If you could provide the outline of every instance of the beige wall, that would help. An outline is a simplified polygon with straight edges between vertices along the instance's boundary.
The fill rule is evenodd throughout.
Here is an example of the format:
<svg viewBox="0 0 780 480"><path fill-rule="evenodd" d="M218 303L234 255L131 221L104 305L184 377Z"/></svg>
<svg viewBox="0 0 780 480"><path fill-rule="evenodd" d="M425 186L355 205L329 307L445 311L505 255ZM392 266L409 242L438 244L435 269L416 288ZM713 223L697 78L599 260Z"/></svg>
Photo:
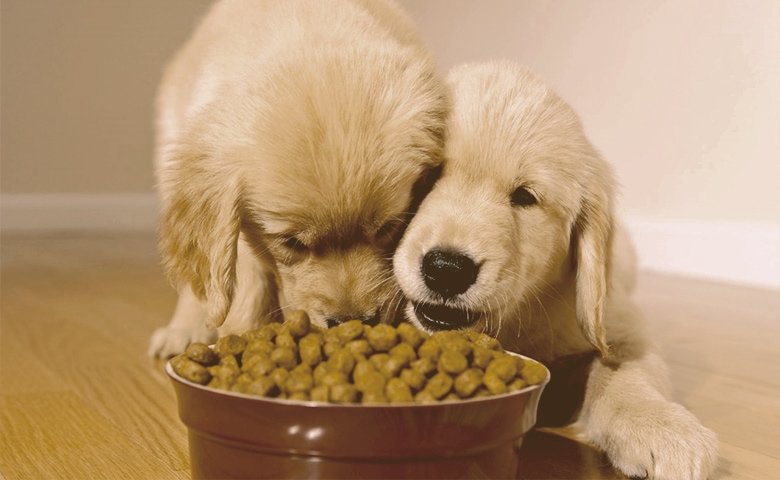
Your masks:
<svg viewBox="0 0 780 480"><path fill-rule="evenodd" d="M415 18L424 38L444 69L461 62L506 57L528 65L548 80L580 113L592 141L616 167L623 186L623 211L630 215L643 217L780 223L780 95L780 3L775 0L714 0L710 1L674 0L559 0L407 0L403 2Z"/></svg>
<svg viewBox="0 0 780 480"><path fill-rule="evenodd" d="M460 62L505 57L525 63L543 75L580 112L592 140L616 166L623 185L623 204L625 212L650 217L768 221L780 218L780 126L780 2L768 0L703 2L666 0L657 1L583 0L552 2L545 0L407 0L403 1L444 70ZM181 43L209 2L205 0L2 0L2 167L0 188L3 193L116 193L152 191L152 99L163 63Z"/></svg>
<svg viewBox="0 0 780 480"><path fill-rule="evenodd" d="M623 187L622 212L634 233L643 268L780 287L780 109L780 2L773 0L637 0L403 0L443 70L460 62L506 57L527 64L541 74L579 111L592 141L616 167ZM1 35L0 230L152 230L157 213L152 171L152 101L163 64L186 37L210 0L0 0Z"/></svg>
<svg viewBox="0 0 780 480"><path fill-rule="evenodd" d="M152 191L152 101L164 62L184 39L209 2L201 0L2 0L0 12L2 16L2 84L0 96L2 102L0 151L1 171L0 190L4 193L131 193Z"/></svg>

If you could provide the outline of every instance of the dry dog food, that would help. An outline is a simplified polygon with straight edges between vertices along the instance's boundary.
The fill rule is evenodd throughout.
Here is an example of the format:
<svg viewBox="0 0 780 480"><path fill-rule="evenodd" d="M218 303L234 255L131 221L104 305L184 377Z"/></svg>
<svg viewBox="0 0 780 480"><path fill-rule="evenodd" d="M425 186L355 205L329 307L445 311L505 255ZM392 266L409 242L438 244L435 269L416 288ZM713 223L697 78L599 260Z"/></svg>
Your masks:
<svg viewBox="0 0 780 480"><path fill-rule="evenodd" d="M497 340L484 334L471 331L441 331L430 335L408 324L402 324L395 328L388 325L368 326L355 319L333 328L324 330L312 325L305 312L297 311L288 316L284 324L269 324L241 335L229 335L219 339L213 349L203 344L191 344L183 354L172 359L171 364L177 374L193 382L220 389L275 398L340 403L423 403L465 399L505 393L543 382L547 371L541 364L506 354Z"/></svg>

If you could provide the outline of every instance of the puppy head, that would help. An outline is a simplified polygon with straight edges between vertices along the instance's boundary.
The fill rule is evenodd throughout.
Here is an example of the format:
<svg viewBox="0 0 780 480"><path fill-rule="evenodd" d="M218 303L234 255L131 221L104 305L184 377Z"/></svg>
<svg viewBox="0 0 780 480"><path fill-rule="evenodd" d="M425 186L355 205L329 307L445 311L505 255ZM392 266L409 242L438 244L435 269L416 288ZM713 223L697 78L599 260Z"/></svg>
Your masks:
<svg viewBox="0 0 780 480"><path fill-rule="evenodd" d="M537 300L539 294L569 281L576 285L576 313L584 336L603 353L607 351L602 324L602 311L607 289L607 274L612 228L612 207L613 183L611 171L586 139L576 114L536 76L513 64L502 62L460 67L449 75L453 106L448 122L447 160L441 178L420 207L395 253L394 270L404 292L411 301L408 315L426 329L477 327L497 334L502 321L518 321L520 305Z"/></svg>
<svg viewBox="0 0 780 480"><path fill-rule="evenodd" d="M161 244L165 263L175 283L189 282L197 294L208 301L210 323L220 326L229 310L234 288L237 239L241 231L257 255L277 269L282 309L305 309L320 326L356 317L370 323L393 319L403 298L392 274L392 252L424 191L428 173L440 164L446 106L444 88L435 75L432 65L414 53L358 47L293 53L263 76L257 84L226 84L196 116L183 144L170 146L169 158L160 175L163 197Z"/></svg>

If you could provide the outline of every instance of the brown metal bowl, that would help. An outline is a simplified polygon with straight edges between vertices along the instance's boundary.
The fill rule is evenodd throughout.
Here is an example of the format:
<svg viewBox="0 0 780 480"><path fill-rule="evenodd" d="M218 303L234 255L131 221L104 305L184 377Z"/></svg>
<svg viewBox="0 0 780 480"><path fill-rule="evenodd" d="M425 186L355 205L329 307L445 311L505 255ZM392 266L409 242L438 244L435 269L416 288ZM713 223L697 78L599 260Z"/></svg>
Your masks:
<svg viewBox="0 0 780 480"><path fill-rule="evenodd" d="M189 430L192 478L515 478L520 460L518 455L524 434L534 426L541 394L550 377L549 372L544 383L511 393L469 400L428 404L382 405L342 405L270 399L208 388L180 378L168 363L165 370L172 380L177 397L180 417Z"/></svg>

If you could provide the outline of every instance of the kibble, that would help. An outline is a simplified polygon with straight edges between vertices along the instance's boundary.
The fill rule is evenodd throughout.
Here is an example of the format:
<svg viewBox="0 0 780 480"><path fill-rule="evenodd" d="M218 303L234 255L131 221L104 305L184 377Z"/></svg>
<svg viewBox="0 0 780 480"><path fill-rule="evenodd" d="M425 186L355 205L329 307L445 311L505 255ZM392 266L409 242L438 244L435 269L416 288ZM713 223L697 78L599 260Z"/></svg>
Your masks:
<svg viewBox="0 0 780 480"><path fill-rule="evenodd" d="M402 341L409 345L414 349L416 349L424 339L426 335L421 331L409 324L404 323L397 327L397 334L401 337Z"/></svg>
<svg viewBox="0 0 780 480"><path fill-rule="evenodd" d="M452 378L448 375L440 372L433 376L426 385L425 389L433 395L436 399L440 399L449 392L453 384Z"/></svg>
<svg viewBox="0 0 780 480"><path fill-rule="evenodd" d="M184 353L188 358L203 366L210 366L216 364L219 360L217 354L206 345L202 343L191 343L186 349Z"/></svg>
<svg viewBox="0 0 780 480"><path fill-rule="evenodd" d="M330 371L336 371L341 372L347 375L351 374L356 362L355 356L347 349L342 349L335 352L327 361L327 366Z"/></svg>
<svg viewBox="0 0 780 480"><path fill-rule="evenodd" d="M190 381L201 384L206 384L211 380L212 376L208 369L205 366L186 356L181 355L171 359L171 364L175 372L182 377Z"/></svg>
<svg viewBox="0 0 780 480"><path fill-rule="evenodd" d="M402 370L400 378L412 388L416 391L422 389L427 379L424 374L416 370L409 368Z"/></svg>
<svg viewBox="0 0 780 480"><path fill-rule="evenodd" d="M275 344L277 348L287 348L291 350L296 351L298 348L297 342L289 332L283 332L278 334L275 338Z"/></svg>
<svg viewBox="0 0 780 480"><path fill-rule="evenodd" d="M482 386L483 376L483 372L477 368L472 368L462 372L455 380L454 387L457 394L464 398L470 397L476 390Z"/></svg>
<svg viewBox="0 0 780 480"><path fill-rule="evenodd" d="M385 387L385 395L390 403L408 403L413 402L414 399L412 395L410 387L404 381L399 378L391 378L387 383Z"/></svg>
<svg viewBox="0 0 780 480"><path fill-rule="evenodd" d="M280 391L283 391L284 384L289 376L289 371L283 368L277 368L272 371L270 377L274 382L277 387Z"/></svg>
<svg viewBox="0 0 780 480"><path fill-rule="evenodd" d="M358 338L363 335L363 323L359 320L351 320L341 324L335 328L337 336L341 343L345 343Z"/></svg>
<svg viewBox="0 0 780 480"><path fill-rule="evenodd" d="M389 350L389 355L398 357L403 360L407 364L417 359L417 356L414 349L410 344L406 343L400 343Z"/></svg>
<svg viewBox="0 0 780 480"><path fill-rule="evenodd" d="M250 365L245 371L249 373L253 378L257 379L269 375L276 367L276 365L270 357L258 356L254 358L252 363L245 363L242 368L247 365Z"/></svg>
<svg viewBox="0 0 780 480"><path fill-rule="evenodd" d="M326 338L324 344L322 348L323 353L326 358L330 358L334 353L342 349L341 344L336 340L330 340Z"/></svg>
<svg viewBox="0 0 780 480"><path fill-rule="evenodd" d="M418 356L421 358L429 358L433 360L438 360L441 349L438 342L432 339L429 339L424 341L421 345L418 350Z"/></svg>
<svg viewBox="0 0 780 480"><path fill-rule="evenodd" d="M507 354L497 340L483 333L468 331L440 331L429 335L406 323L395 328L389 325L368 326L357 320L350 320L330 329L322 329L314 325L304 312L290 312L282 324L272 323L240 335L228 335L219 339L213 349L202 343L192 343L182 355L173 358L170 363L176 373L187 380L214 388L278 399L320 402L378 404L415 402L424 404L484 397L516 391L544 382L548 375L545 367L535 361Z"/></svg>
<svg viewBox="0 0 780 480"><path fill-rule="evenodd" d="M389 325L378 325L370 330L367 335L367 339L371 347L378 352L387 352L397 344L398 339L398 335L395 329Z"/></svg>
<svg viewBox="0 0 780 480"><path fill-rule="evenodd" d="M248 387L254 380L249 374L243 373L236 378L235 382L231 385L230 390L241 393L245 393Z"/></svg>
<svg viewBox="0 0 780 480"><path fill-rule="evenodd" d="M243 352L247 345L247 340L240 336L231 334L218 339L215 346L215 351L220 357L226 355L237 355L243 353Z"/></svg>
<svg viewBox="0 0 780 480"><path fill-rule="evenodd" d="M517 372L516 363L514 357L508 356L494 359L488 366L486 370L486 375L494 375L499 378L503 382L507 382L514 378Z"/></svg>
<svg viewBox="0 0 780 480"><path fill-rule="evenodd" d="M336 403L353 403L357 401L359 393L355 386L345 383L341 383L330 387L330 400Z"/></svg>
<svg viewBox="0 0 780 480"><path fill-rule="evenodd" d="M327 402L329 401L329 387L325 385L319 385L315 387L310 391L310 398L312 401Z"/></svg>
<svg viewBox="0 0 780 480"><path fill-rule="evenodd" d="M314 366L318 364L322 361L322 354L321 347L322 339L320 335L316 334L308 334L299 340L299 354L302 362L311 366Z"/></svg>
<svg viewBox="0 0 780 480"><path fill-rule="evenodd" d="M271 352L275 349L275 345L271 340L267 339L257 338L249 342L243 354L246 358L247 357L257 354L261 355L270 356Z"/></svg>
<svg viewBox="0 0 780 480"><path fill-rule="evenodd" d="M362 404L377 404L388 403L387 397L384 395L383 391L379 390L380 391L373 391L363 392L361 400Z"/></svg>
<svg viewBox="0 0 780 480"><path fill-rule="evenodd" d="M287 327L289 334L296 338L300 338L309 333L311 326L310 318L305 311L299 310L290 313L289 315L285 317L285 325Z"/></svg>
<svg viewBox="0 0 780 480"><path fill-rule="evenodd" d="M283 347L278 347L271 352L270 359L278 366L282 368L289 369L293 368L297 363L296 354L292 349Z"/></svg>
<svg viewBox="0 0 780 480"><path fill-rule="evenodd" d="M438 369L442 372L449 374L458 374L464 371L468 366L468 361L465 355L455 350L448 350L441 353L438 363Z"/></svg>
<svg viewBox="0 0 780 480"><path fill-rule="evenodd" d="M262 396L268 396L272 391L272 390L277 388L276 383L272 378L265 376L256 379L248 386L245 393Z"/></svg>
<svg viewBox="0 0 780 480"><path fill-rule="evenodd" d="M397 377L400 372L407 364L407 360L403 357L396 356L391 354L388 359L381 365L380 370L388 379L392 378Z"/></svg>
<svg viewBox="0 0 780 480"><path fill-rule="evenodd" d="M344 348L352 353L356 358L359 356L365 357L372 353L372 349L369 344L367 340L363 339L359 339L357 340L352 340L345 344Z"/></svg>
<svg viewBox="0 0 780 480"><path fill-rule="evenodd" d="M521 371L522 378L529 384L535 385L543 382L547 375L545 367L537 362L523 360L523 365Z"/></svg>

